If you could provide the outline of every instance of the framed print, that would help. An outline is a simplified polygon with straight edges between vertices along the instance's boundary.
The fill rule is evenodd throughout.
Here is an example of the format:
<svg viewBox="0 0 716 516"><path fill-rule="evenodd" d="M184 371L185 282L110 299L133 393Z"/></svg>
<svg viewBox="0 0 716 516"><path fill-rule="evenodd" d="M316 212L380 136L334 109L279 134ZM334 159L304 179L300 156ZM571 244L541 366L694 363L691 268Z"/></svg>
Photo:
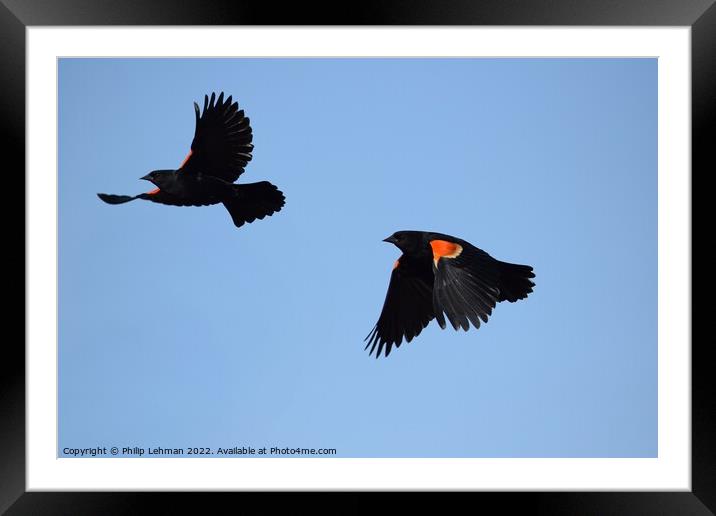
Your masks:
<svg viewBox="0 0 716 516"><path fill-rule="evenodd" d="M707 136L713 113L715 8L707 1L645 7L626 2L607 8L550 4L535 14L535 3L459 5L445 13L429 3L308 17L311 10L277 15L238 2L208 9L186 2L166 16L171 1L146 7L96 6L6 2L3 8L4 64L10 80L3 101L9 148L25 147L26 345L13 347L17 371L5 378L2 506L8 513L128 510L146 503L147 491L464 491L545 513L708 513L714 509L713 410L705 344L692 337L692 173L711 164ZM143 193L132 180L154 183ZM89 495L78 491L130 491Z"/></svg>

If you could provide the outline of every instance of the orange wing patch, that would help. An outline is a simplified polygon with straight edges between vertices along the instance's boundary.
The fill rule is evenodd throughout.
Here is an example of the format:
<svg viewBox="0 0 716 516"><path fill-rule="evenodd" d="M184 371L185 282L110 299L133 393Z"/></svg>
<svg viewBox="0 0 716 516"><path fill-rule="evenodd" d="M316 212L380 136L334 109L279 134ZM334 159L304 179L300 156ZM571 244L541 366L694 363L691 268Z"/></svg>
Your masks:
<svg viewBox="0 0 716 516"><path fill-rule="evenodd" d="M450 258L450 259L458 257L461 253L463 249L459 244L443 240L431 240L430 244L432 248L434 258L434 262L436 267L440 258Z"/></svg>
<svg viewBox="0 0 716 516"><path fill-rule="evenodd" d="M192 155L193 153L193 149L192 151L191 149L182 162L179 168L181 168L185 165Z"/></svg>
<svg viewBox="0 0 716 516"><path fill-rule="evenodd" d="M397 269L398 268L400 263L398 258L398 260L395 261L393 266L392 269L393 270Z"/></svg>
<svg viewBox="0 0 716 516"><path fill-rule="evenodd" d="M149 195L154 195L160 192L160 190L159 188L155 188L155 189L149 192L146 193Z"/></svg>

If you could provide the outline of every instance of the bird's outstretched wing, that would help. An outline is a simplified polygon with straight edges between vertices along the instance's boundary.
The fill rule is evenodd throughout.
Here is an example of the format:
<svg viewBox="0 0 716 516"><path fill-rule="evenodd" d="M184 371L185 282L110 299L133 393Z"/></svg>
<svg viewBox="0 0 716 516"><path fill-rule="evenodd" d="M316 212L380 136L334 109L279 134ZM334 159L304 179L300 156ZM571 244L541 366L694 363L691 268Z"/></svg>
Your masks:
<svg viewBox="0 0 716 516"><path fill-rule="evenodd" d="M149 192L139 194L134 196L98 193L99 198L106 203L115 205L122 204L138 199L148 200L157 203L175 206L207 206L213 204L209 202L199 202L189 199L185 199L168 194L157 188Z"/></svg>
<svg viewBox="0 0 716 516"><path fill-rule="evenodd" d="M433 264L435 275L433 290L433 301L436 318L442 329L446 328L445 315L456 330L460 327L467 331L470 323L476 328L487 321L500 297L500 262L481 250L463 240L446 236L442 236L429 241L433 251Z"/></svg>
<svg viewBox="0 0 716 516"><path fill-rule="evenodd" d="M433 274L429 267L411 264L403 255L394 265L383 308L377 323L366 339L367 343L366 348L370 347L370 355L377 348L376 359L380 355L385 346L385 356L389 355L393 345L399 347L403 339L409 342L420 333L434 317L432 293Z"/></svg>
<svg viewBox="0 0 716 516"><path fill-rule="evenodd" d="M112 194L98 193L98 197L103 201L108 204L116 205L121 204L132 201L140 197L137 196L133 196Z"/></svg>
<svg viewBox="0 0 716 516"><path fill-rule="evenodd" d="M198 104L194 103L196 122L195 134L191 146L191 150L180 167L181 170L189 174L204 174L213 176L232 183L244 172L244 168L252 158L253 136L249 118L244 115L244 111L238 109L238 103L233 101L230 95L225 101L223 92L216 98L213 92L210 98L205 95L203 110L201 114Z"/></svg>

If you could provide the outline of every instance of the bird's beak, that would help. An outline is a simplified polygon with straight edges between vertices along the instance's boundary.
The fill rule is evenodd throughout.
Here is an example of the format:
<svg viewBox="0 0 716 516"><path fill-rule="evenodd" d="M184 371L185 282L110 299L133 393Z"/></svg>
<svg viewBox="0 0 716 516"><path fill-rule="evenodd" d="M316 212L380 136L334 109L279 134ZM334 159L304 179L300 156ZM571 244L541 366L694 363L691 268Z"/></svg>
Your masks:
<svg viewBox="0 0 716 516"><path fill-rule="evenodd" d="M383 238L383 242L385 242L395 244L396 242L396 240L392 235L388 237L384 239Z"/></svg>
<svg viewBox="0 0 716 516"><path fill-rule="evenodd" d="M144 176L139 179L150 181L151 183L152 179L150 175L151 174L148 174Z"/></svg>

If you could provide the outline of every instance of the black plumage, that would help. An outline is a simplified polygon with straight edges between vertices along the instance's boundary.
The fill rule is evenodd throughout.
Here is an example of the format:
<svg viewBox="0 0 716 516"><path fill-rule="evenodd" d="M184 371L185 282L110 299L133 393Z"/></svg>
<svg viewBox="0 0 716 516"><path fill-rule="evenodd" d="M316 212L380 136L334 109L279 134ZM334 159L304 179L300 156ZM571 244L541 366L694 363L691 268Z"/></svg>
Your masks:
<svg viewBox="0 0 716 516"><path fill-rule="evenodd" d="M223 91L217 98L215 93L204 97L203 112L195 102L195 130L190 152L177 170L155 170L140 178L150 181L156 186L154 190L134 196L107 194L98 194L99 198L109 204L121 204L137 199L141 199L172 206L205 206L223 203L237 227L271 215L281 209L285 203L285 197L277 187L267 181L245 184L234 184L252 158L253 138L250 120L229 95L225 101Z"/></svg>
<svg viewBox="0 0 716 516"><path fill-rule="evenodd" d="M513 302L527 297L534 287L532 266L513 264L500 261L464 240L440 233L417 231L399 231L384 240L397 246L404 254L395 262L382 311L376 324L366 339L366 349L370 348L370 355L377 349L376 358L385 350L385 356L389 355L393 346L399 347L404 339L409 342L419 334L435 318L444 330L448 321L456 330L461 328L466 331L472 326L478 328L487 321L497 303L503 301Z"/></svg>

